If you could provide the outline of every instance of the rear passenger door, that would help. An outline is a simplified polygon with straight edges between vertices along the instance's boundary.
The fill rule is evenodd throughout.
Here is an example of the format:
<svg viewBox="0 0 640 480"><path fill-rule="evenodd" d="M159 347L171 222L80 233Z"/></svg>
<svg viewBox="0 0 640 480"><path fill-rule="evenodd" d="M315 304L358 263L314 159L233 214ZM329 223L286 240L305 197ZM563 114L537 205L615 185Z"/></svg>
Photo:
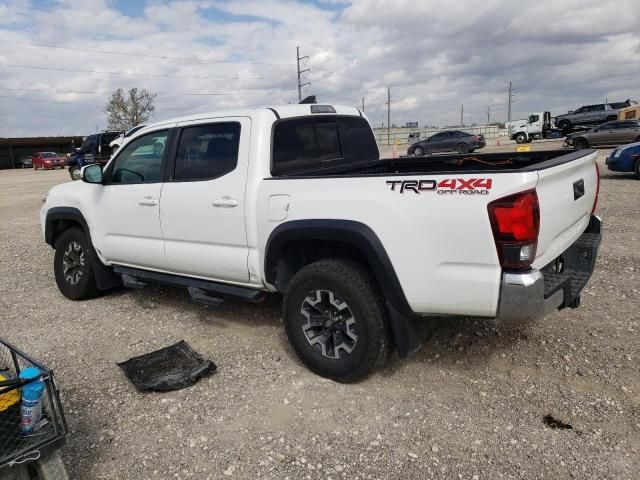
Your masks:
<svg viewBox="0 0 640 480"><path fill-rule="evenodd" d="M234 283L249 283L248 264L248 250L245 223L245 190L247 178L251 119L243 117L231 117L179 124L170 165L169 179L163 186L160 203L160 221L165 243L165 251L170 272L178 274Z"/></svg>

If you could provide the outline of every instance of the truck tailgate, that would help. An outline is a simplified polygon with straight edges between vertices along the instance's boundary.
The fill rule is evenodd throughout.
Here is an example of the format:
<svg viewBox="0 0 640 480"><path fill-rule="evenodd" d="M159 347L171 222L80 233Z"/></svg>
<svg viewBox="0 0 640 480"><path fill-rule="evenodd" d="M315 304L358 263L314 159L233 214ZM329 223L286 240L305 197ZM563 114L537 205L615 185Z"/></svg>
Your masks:
<svg viewBox="0 0 640 480"><path fill-rule="evenodd" d="M533 264L533 268L542 268L551 262L573 244L588 226L597 193L598 183L598 174L595 164L597 153L592 150L586 151L584 155L571 161L547 168L539 169L538 174L539 178L536 190L539 198L540 214L540 230L536 258Z"/></svg>

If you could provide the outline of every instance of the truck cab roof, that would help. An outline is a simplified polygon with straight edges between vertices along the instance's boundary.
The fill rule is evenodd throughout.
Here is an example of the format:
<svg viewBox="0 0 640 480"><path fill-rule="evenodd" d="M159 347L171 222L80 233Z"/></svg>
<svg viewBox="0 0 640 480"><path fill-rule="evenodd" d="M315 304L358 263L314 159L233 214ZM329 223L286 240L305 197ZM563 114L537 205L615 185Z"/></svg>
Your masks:
<svg viewBox="0 0 640 480"><path fill-rule="evenodd" d="M216 110L163 120L149 125L139 131L150 129L173 123L186 122L217 117L254 117L266 114L272 115L277 119L290 118L313 115L335 115L364 116L362 112L356 107L342 105L320 104L286 104L279 105Z"/></svg>

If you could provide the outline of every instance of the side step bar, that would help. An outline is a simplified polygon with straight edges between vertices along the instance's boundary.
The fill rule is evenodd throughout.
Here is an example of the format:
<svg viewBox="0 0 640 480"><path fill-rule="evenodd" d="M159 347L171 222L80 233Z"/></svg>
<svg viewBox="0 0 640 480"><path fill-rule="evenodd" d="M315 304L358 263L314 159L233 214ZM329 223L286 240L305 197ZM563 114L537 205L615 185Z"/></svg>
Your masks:
<svg viewBox="0 0 640 480"><path fill-rule="evenodd" d="M224 301L224 297L238 298L253 303L258 303L265 299L265 292L253 289L175 275L120 266L114 266L113 271L122 277L124 286L131 288L142 288L149 284L157 284L175 287L187 288L191 298L195 301L209 305L218 306Z"/></svg>

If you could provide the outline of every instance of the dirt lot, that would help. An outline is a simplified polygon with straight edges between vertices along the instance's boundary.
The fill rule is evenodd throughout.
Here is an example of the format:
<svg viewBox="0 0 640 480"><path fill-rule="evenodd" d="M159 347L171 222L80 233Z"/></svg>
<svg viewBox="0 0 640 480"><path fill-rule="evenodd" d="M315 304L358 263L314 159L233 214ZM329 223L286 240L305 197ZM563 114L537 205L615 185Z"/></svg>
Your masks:
<svg viewBox="0 0 640 480"><path fill-rule="evenodd" d="M640 293L640 181L604 170L605 149L598 151L603 172L599 213L605 221L605 235L596 272L584 293L581 308L553 314L526 329L511 331L487 320L430 320L421 351L403 362L394 357L385 370L356 385L340 385L313 375L300 364L287 344L280 321L280 299L275 297L257 306L229 303L215 309L190 302L185 291L166 288L113 292L95 300L77 303L65 300L55 287L52 268L53 251L41 239L38 214L42 197L52 185L68 180L67 172L0 171L0 290L1 334L55 369L72 431L62 454L74 479L221 478L333 479L354 478L404 479L409 478L476 479L524 478L637 479L640 466ZM170 393L137 393L114 363L182 339L219 364L218 372L189 389ZM573 429L551 429L542 420L548 414L572 425Z"/></svg>

